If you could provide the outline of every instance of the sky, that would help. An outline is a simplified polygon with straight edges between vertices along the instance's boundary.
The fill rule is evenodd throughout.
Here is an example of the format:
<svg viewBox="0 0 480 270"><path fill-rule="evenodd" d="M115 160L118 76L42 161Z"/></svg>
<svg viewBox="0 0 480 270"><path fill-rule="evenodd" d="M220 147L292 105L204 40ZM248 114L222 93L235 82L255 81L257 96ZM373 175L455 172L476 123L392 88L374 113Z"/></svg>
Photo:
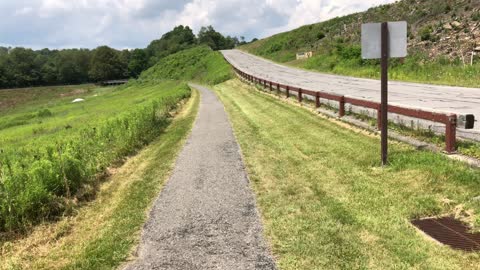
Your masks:
<svg viewBox="0 0 480 270"><path fill-rule="evenodd" d="M248 40L266 37L276 33L294 29L300 26L326 20L338 16L366 10L373 6L397 1L395 0L0 0L0 46L22 46L36 49L47 48L94 48L101 45L106 45L119 49L144 48L153 40L157 39L177 25L188 25L197 33L201 26L211 25L222 34L234 36L243 36Z"/></svg>

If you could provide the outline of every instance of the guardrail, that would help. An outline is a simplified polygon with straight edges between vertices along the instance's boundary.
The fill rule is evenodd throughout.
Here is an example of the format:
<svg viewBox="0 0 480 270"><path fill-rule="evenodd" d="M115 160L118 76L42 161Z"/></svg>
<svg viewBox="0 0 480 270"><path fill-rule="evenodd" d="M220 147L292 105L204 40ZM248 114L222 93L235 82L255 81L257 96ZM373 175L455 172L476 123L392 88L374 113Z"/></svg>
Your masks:
<svg viewBox="0 0 480 270"><path fill-rule="evenodd" d="M303 99L303 95L308 95L315 99L315 108L321 107L321 99L324 99L338 102L338 116L341 117L345 116L345 105L349 104L360 107L377 110L377 127L381 129L381 110L380 103L366 100L358 99L320 91L304 89L271 81L261 78L255 76L242 71L237 68L226 59L240 77L253 83L263 84L263 88L268 88L271 92L275 86L277 93L283 89L287 97L290 97L290 92L295 92L300 103ZM448 153L454 153L456 150L456 127L461 124L464 129L473 129L474 123L474 116L470 114L462 115L459 118L457 114L434 112L391 105L388 105L388 112L409 117L420 119L443 124L446 126L445 133L445 151Z"/></svg>

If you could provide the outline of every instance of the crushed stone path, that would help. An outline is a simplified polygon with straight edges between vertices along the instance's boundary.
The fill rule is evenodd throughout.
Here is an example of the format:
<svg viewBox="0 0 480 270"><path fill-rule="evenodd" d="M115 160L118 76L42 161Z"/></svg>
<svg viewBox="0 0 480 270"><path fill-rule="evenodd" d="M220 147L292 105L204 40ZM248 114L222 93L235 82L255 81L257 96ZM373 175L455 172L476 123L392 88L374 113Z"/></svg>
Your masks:
<svg viewBox="0 0 480 270"><path fill-rule="evenodd" d="M241 158L240 151L222 103L210 89L196 85L190 85L200 91L201 97L199 112L191 134L177 160L173 173L155 202L143 231L137 259L125 268L129 270L136 269L243 269L277 269L262 234L262 226L256 207L255 197L249 186L249 181Z"/></svg>

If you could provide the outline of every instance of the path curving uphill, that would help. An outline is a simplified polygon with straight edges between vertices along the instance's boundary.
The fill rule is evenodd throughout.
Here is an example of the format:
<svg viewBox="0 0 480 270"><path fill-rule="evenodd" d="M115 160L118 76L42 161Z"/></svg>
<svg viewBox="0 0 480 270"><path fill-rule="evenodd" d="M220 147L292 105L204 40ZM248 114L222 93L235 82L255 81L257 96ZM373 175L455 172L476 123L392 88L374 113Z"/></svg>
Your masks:
<svg viewBox="0 0 480 270"><path fill-rule="evenodd" d="M196 85L190 85L200 91L201 95L200 109L191 134L178 158L172 175L154 204L143 230L137 260L126 266L126 270L139 269L277 269L262 235L262 226L256 207L255 197L249 186L249 181L241 158L240 151L222 103L218 99L209 89Z"/></svg>

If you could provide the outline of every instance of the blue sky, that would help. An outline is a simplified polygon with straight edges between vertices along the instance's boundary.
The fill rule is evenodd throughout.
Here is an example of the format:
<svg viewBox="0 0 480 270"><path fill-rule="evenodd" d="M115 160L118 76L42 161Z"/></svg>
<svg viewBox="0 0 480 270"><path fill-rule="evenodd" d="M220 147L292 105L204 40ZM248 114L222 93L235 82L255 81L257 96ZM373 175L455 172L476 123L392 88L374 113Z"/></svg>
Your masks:
<svg viewBox="0 0 480 270"><path fill-rule="evenodd" d="M380 4L395 2L395 0L174 0L45 0L0 0L0 46L21 46L35 48L92 48L102 45L108 45L119 49L128 48L142 48L147 46L151 40L156 39L176 25L190 25L196 33L202 26L213 25L216 30L228 35L245 36L248 40L254 37L262 38L276 33L293 29L302 25L326 20L330 18L364 10Z"/></svg>

